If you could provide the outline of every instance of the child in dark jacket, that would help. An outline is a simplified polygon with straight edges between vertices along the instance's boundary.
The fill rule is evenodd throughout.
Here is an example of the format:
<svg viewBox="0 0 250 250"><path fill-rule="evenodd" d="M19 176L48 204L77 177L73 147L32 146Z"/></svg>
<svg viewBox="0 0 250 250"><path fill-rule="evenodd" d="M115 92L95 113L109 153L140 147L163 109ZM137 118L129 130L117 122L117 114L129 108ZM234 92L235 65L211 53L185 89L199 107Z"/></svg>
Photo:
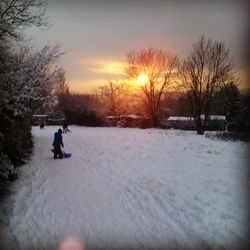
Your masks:
<svg viewBox="0 0 250 250"><path fill-rule="evenodd" d="M60 129L59 128L58 133L57 131L54 135L53 147L54 145L54 159L57 159L59 155L59 159L63 158L63 154L61 149L61 145L63 148L64 146L62 139L62 130Z"/></svg>

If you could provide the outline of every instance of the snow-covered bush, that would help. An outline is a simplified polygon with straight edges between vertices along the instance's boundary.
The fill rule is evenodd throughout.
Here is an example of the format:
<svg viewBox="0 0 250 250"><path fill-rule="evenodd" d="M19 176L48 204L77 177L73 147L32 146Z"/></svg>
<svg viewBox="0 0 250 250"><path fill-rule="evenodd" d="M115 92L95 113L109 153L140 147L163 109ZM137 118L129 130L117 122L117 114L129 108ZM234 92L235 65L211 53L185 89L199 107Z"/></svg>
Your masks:
<svg viewBox="0 0 250 250"><path fill-rule="evenodd" d="M57 68L53 67L60 55L58 45L52 48L48 46L39 51L34 52L22 42L24 41L24 28L34 26L46 26L47 22L47 17L46 13L47 1L43 0L22 0L18 1L4 0L0 4L0 118L0 190L4 185L5 181L12 179L16 175L15 170L15 166L21 163L28 156L32 149L31 130L31 118L34 111L40 109L50 102L53 85L59 73ZM14 45L17 40L19 49Z"/></svg>
<svg viewBox="0 0 250 250"><path fill-rule="evenodd" d="M23 162L29 155L32 149L31 128L31 120L32 114L46 103L50 101L53 87L58 72L56 67L54 65L60 55L59 48L58 46L52 48L47 46L40 51L33 53L28 48L23 48L18 52L12 53L6 48L4 49L5 55L4 59L1 56L0 75L0 113L1 117L0 128L1 137L0 144L0 159L1 163L0 170L0 181L7 178L7 179L14 173L13 165L16 166Z"/></svg>

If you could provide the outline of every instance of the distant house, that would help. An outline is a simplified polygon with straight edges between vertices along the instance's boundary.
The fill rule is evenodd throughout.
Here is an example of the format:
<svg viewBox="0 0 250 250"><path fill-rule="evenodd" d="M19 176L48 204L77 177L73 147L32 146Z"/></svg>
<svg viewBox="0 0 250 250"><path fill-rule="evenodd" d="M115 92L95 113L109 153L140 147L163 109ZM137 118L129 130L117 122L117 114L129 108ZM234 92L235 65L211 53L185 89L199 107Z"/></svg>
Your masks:
<svg viewBox="0 0 250 250"><path fill-rule="evenodd" d="M63 125L63 124L65 120L64 118L48 118L48 125Z"/></svg>
<svg viewBox="0 0 250 250"><path fill-rule="evenodd" d="M57 113L45 114L34 114L32 118L32 125L35 126L40 125L43 121L44 125L62 125L65 120L65 117L63 113L61 112L55 112Z"/></svg>
<svg viewBox="0 0 250 250"><path fill-rule="evenodd" d="M128 115L114 116L106 116L106 121L108 126L127 127L136 127L137 121L138 123L141 119L141 116L136 115L132 114Z"/></svg>
<svg viewBox="0 0 250 250"><path fill-rule="evenodd" d="M48 122L48 117L49 117L48 115L40 114L34 114L32 117L32 125L37 126L35 125L40 125L42 122L46 125Z"/></svg>
<svg viewBox="0 0 250 250"><path fill-rule="evenodd" d="M128 114L130 115L112 116L107 116L105 117L106 123L108 126L125 127L134 127L147 128L151 127L151 124L150 119L143 117L139 115L133 114Z"/></svg>
<svg viewBox="0 0 250 250"><path fill-rule="evenodd" d="M206 130L226 130L227 126L226 116L224 115L210 115L208 122L208 128L207 126ZM204 120L204 117L203 118Z"/></svg>
<svg viewBox="0 0 250 250"><path fill-rule="evenodd" d="M168 128L180 129L187 130L194 130L195 128L194 118L190 117L182 116L170 116L170 117L162 123L163 127Z"/></svg>
<svg viewBox="0 0 250 250"><path fill-rule="evenodd" d="M164 122L164 126L167 128L171 128L187 130L191 130L195 129L195 122L193 117L183 116L171 116ZM226 128L226 116L222 115L210 115L209 118L208 124L206 128L206 130L225 130ZM204 121L205 116L203 115L201 115L201 119Z"/></svg>
<svg viewBox="0 0 250 250"><path fill-rule="evenodd" d="M131 115L113 116L107 116L105 117L106 123L107 126L126 127L133 127L148 128L152 127L152 124L150 119L138 115L130 114ZM161 127L166 129L170 128L186 130L195 130L195 122L193 117L183 116L171 116L163 122L161 123ZM226 128L226 116L222 115L210 115L210 118L208 122L208 126L204 129L209 130L225 130ZM204 115L201 115L201 119L204 120Z"/></svg>
<svg viewBox="0 0 250 250"><path fill-rule="evenodd" d="M48 122L49 125L61 125L63 124L65 120L65 116L63 112L59 111L56 111L54 112L49 115Z"/></svg>

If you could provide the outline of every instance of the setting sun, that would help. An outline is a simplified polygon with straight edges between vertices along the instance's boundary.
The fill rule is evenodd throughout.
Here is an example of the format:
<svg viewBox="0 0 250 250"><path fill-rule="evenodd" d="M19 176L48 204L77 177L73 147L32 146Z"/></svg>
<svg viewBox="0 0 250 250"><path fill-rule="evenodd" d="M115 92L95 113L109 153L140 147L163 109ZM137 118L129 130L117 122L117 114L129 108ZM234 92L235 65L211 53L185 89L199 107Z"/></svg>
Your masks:
<svg viewBox="0 0 250 250"><path fill-rule="evenodd" d="M148 77L145 73L141 73L138 77L137 79L138 83L142 85L146 84L147 80L148 82Z"/></svg>

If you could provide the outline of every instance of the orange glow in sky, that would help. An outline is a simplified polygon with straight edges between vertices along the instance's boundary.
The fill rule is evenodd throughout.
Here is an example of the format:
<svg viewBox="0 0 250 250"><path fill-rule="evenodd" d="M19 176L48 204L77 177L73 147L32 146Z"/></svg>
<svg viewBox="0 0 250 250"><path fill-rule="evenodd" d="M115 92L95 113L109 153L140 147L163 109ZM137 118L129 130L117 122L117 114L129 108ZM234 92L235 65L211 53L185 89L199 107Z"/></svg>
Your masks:
<svg viewBox="0 0 250 250"><path fill-rule="evenodd" d="M78 67L79 72L84 72L84 78L80 75L75 78L71 78L70 71L67 76L68 82L70 86L70 90L74 92L91 93L100 87L104 85L110 80L117 83L124 82L135 88L141 87L147 84L149 80L148 76L145 72L141 72L136 79L128 79L124 70L124 62L113 59L112 60L108 59L103 59L105 58L100 59L94 58L96 59L92 59L80 60L78 62ZM176 90L176 84L179 79L175 79L172 84L168 87L170 92ZM243 74L240 70L236 70L236 75L239 79L243 79Z"/></svg>
<svg viewBox="0 0 250 250"><path fill-rule="evenodd" d="M123 79L127 77L123 67L126 62L126 53L131 50L137 50L148 48L158 48L175 53L182 59L189 55L192 48L192 44L203 34L212 39L225 42L226 47L230 49L231 55L235 60L235 68L240 70L244 62L244 47L248 16L246 1L224 1L211 1L190 1L164 1L160 0L150 1L121 1L101 1L97 0L87 1L62 1L50 0L48 4L48 23L52 24L48 28L30 27L24 31L28 38L31 38L31 46L42 48L46 45L60 44L62 52L65 52L58 65L64 68L66 72L66 77L70 90L91 93L92 89L101 86L111 80ZM138 79L134 79L133 86L142 87L146 79L142 76Z"/></svg>

